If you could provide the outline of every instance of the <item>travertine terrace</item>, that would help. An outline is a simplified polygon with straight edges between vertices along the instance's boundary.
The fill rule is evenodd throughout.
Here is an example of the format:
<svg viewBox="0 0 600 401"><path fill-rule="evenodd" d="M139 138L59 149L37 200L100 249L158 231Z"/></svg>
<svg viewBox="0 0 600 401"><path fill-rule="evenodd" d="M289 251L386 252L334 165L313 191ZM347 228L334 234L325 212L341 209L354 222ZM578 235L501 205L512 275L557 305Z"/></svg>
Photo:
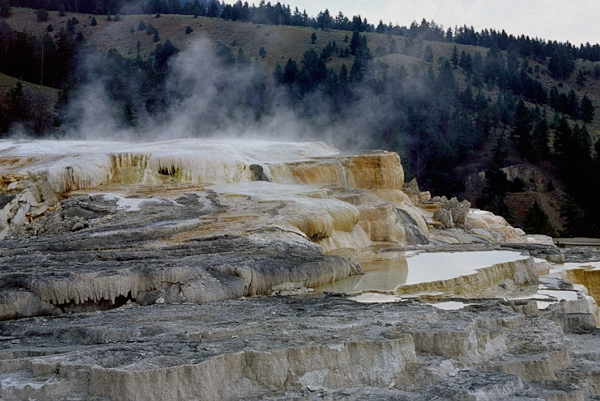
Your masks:
<svg viewBox="0 0 600 401"><path fill-rule="evenodd" d="M162 399L368 399L579 400L595 398L597 385L596 346L597 306L584 287L570 284L564 276L548 275L552 263L564 257L547 237L527 235L491 213L470 209L468 203L431 197L412 183L406 187L398 154L379 150L346 155L323 143L285 143L191 139L147 144L62 141L0 141L0 342L6 345L0 352L0 399ZM351 276L367 274L372 263L402 252L463 251L511 249L520 256L456 276L397 286L385 293L394 303L361 304L341 294L324 293L318 289ZM438 307L453 302L467 305L463 310L445 311Z"/></svg>

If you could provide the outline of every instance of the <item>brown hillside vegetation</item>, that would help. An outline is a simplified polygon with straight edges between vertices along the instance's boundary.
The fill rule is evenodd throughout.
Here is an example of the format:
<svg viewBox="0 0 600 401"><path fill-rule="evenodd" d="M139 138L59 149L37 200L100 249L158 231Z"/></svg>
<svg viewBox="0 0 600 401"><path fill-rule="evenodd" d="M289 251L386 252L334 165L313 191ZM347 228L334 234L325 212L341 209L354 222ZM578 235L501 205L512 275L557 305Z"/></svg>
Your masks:
<svg viewBox="0 0 600 401"><path fill-rule="evenodd" d="M324 31L305 27L266 25L251 23L227 21L220 18L195 17L184 15L164 15L157 19L155 15L122 15L120 21L108 20L106 16L68 13L61 17L58 12L51 11L47 22L37 22L35 9L13 8L12 14L6 21L12 29L42 36L50 23L54 27L54 35L61 29L66 29L68 20L74 16L79 22L75 27L75 33L81 32L88 46L104 52L114 48L125 57L135 57L138 52L144 57L150 55L157 45L169 40L178 48L185 52L196 40L207 39L215 46L221 44L229 47L235 56L241 49L247 58L258 60L271 81L277 64L284 66L289 58L299 62L307 50L312 49L319 53L329 43L333 41L342 48L348 47L352 32L335 30ZM438 70L440 58L450 59L455 46L459 54L464 51L472 56L479 52L485 60L488 48L443 42L432 42L414 39L411 48L406 37L372 33L366 33L369 49L376 59L388 65L390 75L402 67L408 72ZM548 73L548 59L544 63L532 58L528 60L531 76L540 82L547 91L556 86L562 93L575 92L579 98L588 95L596 109L594 121L586 126L594 142L600 137L600 78L592 73L597 64L589 61L575 60L575 71L567 80L559 81ZM528 210L536 200L547 213L552 226L556 231L560 231L562 222L559 212L563 186L553 167L548 165L544 170L548 180L554 183L558 192L523 192L508 195L507 202L513 211L513 224L522 225ZM464 178L484 171L491 161L493 147L499 135L508 133L512 127L503 126L493 133L478 154L469 156L464 164L456 167L456 172ZM344 63L349 70L354 58L333 56L327 62L327 67L338 70ZM0 74L0 92L4 94L17 83L17 79ZM480 90L492 104L500 93L496 86L483 85ZM455 68L454 73L459 86L463 91L471 81L461 68ZM137 30L141 20L157 29L161 41L157 42L144 30ZM28 90L45 92L53 102L57 99L58 91L26 83ZM507 161L512 164L523 164L523 159L514 152L507 155ZM549 121L553 120L555 112L544 104L541 109ZM424 60L424 50L429 45L433 53L433 61ZM577 73L584 72L586 79L583 85L577 84ZM476 195L468 189L463 195L473 200ZM315 44L310 43L312 34L316 35ZM92 18L96 19L98 25L92 26ZM532 110L536 105L527 103ZM265 52L260 54L261 47Z"/></svg>
<svg viewBox="0 0 600 401"><path fill-rule="evenodd" d="M13 14L6 20L13 29L41 35L45 33L47 25L52 23L55 33L61 28L66 28L67 20L75 16L80 21L74 30L82 32L88 44L102 51L107 51L112 48L116 49L123 55L135 55L137 51L137 41L141 43L140 54L146 55L152 52L156 46L153 36L137 29L139 23L142 19L146 25L151 24L157 29L162 42L168 39L178 48L184 49L200 38L206 38L215 44L219 43L229 46L237 52L240 47L248 58L259 58L259 49L264 46L267 54L261 61L266 71L272 71L277 63L285 63L289 57L300 61L304 52L311 48L318 52L330 41L335 41L339 45L349 45L344 42L346 36L350 37L352 33L344 31L321 31L306 27L278 26L226 21L220 18L197 17L178 15L164 15L158 19L153 15L122 15L120 21L107 21L106 16L95 16L98 25L91 26L91 15L79 14L70 14L60 17L58 12L51 12L48 22L37 22L35 13L32 9L13 8ZM387 46L388 38L380 35L367 34L373 51L377 46ZM316 33L317 41L311 46L311 33ZM403 38L396 38L398 49L402 48ZM194 30L189 34L185 33L188 26ZM350 65L352 60L346 60Z"/></svg>
<svg viewBox="0 0 600 401"><path fill-rule="evenodd" d="M39 92L43 93L53 104L58 99L59 90L27 82L22 82L23 86L28 89L32 91ZM0 93L5 93L9 91L9 89L14 88L19 81L17 78L11 77L7 75L0 73Z"/></svg>
<svg viewBox="0 0 600 401"><path fill-rule="evenodd" d="M325 31L302 27L266 25L228 21L219 18L197 17L181 15L164 15L158 19L153 15L122 15L120 21L108 21L106 16L95 16L98 25L91 26L92 15L80 14L68 14L62 17L56 12L51 12L47 22L37 22L35 10L13 7L12 14L6 21L15 30L28 32L42 36L48 24L52 24L55 32L66 27L67 20L73 17L77 18L76 32L82 32L88 44L103 52L115 48L123 55L136 55L138 40L140 44L140 55L149 55L157 45L146 31L137 29L139 22L143 20L146 25L151 24L157 29L162 43L168 39L179 49L187 49L195 40L206 38L215 44L219 43L230 47L235 55L240 48L248 58L257 58L270 78L277 62L283 66L289 58L299 61L306 50L313 49L319 53L331 40L343 47L347 46L351 32L333 30ZM406 37L366 33L370 49L373 54L383 53L381 60L389 64L391 69L403 66L409 71L416 69L426 70L430 63L422 58L423 50L428 44L432 47L434 58L433 67L439 57L449 58L455 45L459 53L464 51L473 55L478 52L485 56L487 48L441 42L415 41L412 55L404 54ZM589 77L583 87L576 84L576 75L579 70L589 71L593 70L593 62L577 60L575 73L567 80L558 82L548 74L546 66L532 59L529 64L547 90L554 86L559 86L560 90L568 93L572 88L580 97L587 93L592 100L596 109L600 109L600 80ZM334 56L328 62L328 67L338 68L344 63L349 68L352 64L352 58L339 58ZM587 129L594 138L600 137L600 113L596 113L596 119ZM465 77L458 69L456 73L458 81L464 85ZM493 90L486 93L489 98L496 98L497 91ZM395 42L396 52L388 55L392 42ZM261 46L265 49L266 55L263 59L259 54ZM311 44L311 36L314 32L317 38L315 44ZM187 26L194 31L186 35Z"/></svg>

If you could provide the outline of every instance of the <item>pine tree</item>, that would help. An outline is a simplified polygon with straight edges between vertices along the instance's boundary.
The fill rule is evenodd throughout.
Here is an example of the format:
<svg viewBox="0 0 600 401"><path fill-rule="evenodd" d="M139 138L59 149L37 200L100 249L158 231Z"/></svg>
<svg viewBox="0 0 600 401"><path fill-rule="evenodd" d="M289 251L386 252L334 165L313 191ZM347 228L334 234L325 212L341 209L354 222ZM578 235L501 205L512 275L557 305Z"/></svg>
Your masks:
<svg viewBox="0 0 600 401"><path fill-rule="evenodd" d="M211 0L207 13L207 17L216 18L214 17L219 17L219 10L217 2L215 0Z"/></svg>
<svg viewBox="0 0 600 401"><path fill-rule="evenodd" d="M560 234L561 236L570 237L580 236L584 235L588 229L590 221L586 221L585 213L582 209L579 204L571 195L566 194L560 207L560 214L565 222L563 230Z"/></svg>
<svg viewBox="0 0 600 401"><path fill-rule="evenodd" d="M359 47L361 42L360 37L360 35L358 31L354 31L350 42L350 54L355 55Z"/></svg>
<svg viewBox="0 0 600 401"><path fill-rule="evenodd" d="M433 62L434 58L433 50L432 49L431 45L428 44L425 48L423 57L425 61L429 62Z"/></svg>
<svg viewBox="0 0 600 401"><path fill-rule="evenodd" d="M49 18L49 13L46 9L42 8L39 8L36 13L38 23L39 22L44 22L48 20Z"/></svg>
<svg viewBox="0 0 600 401"><path fill-rule="evenodd" d="M515 111L513 127L511 133L512 140L514 141L519 151L528 158L530 158L532 150L531 129L532 128L530 112L522 99L518 103Z"/></svg>
<svg viewBox="0 0 600 401"><path fill-rule="evenodd" d="M339 78L341 82L347 82L349 78L347 68L345 64L342 64L339 74Z"/></svg>
<svg viewBox="0 0 600 401"><path fill-rule="evenodd" d="M8 0L0 0L0 17L4 18L8 18L11 14L11 6Z"/></svg>
<svg viewBox="0 0 600 401"><path fill-rule="evenodd" d="M472 72L473 68L473 61L472 56L468 53L462 50L459 62L459 66L468 74Z"/></svg>
<svg viewBox="0 0 600 401"><path fill-rule="evenodd" d="M584 123L590 123L593 121L595 113L595 109L593 104L591 100L586 93L581 100L579 110L581 118Z"/></svg>
<svg viewBox="0 0 600 401"><path fill-rule="evenodd" d="M549 131L548 122L544 116L536 125L532 132L531 145L531 149L529 152L530 158L532 161L536 161L548 158L549 154L549 144L548 146Z"/></svg>
<svg viewBox="0 0 600 401"><path fill-rule="evenodd" d="M459 55L458 51L457 46L454 46L450 60L450 63L451 61L453 67L455 68L458 66L459 62Z"/></svg>
<svg viewBox="0 0 600 401"><path fill-rule="evenodd" d="M244 53L242 48L240 47L238 50L238 54L236 60L236 64L238 67L242 67L249 66L251 63L250 59L247 58Z"/></svg>
<svg viewBox="0 0 600 401"><path fill-rule="evenodd" d="M548 216L538 203L537 201L528 209L524 225L524 229L527 233L549 235L550 236L557 236L555 231L550 224L548 220Z"/></svg>
<svg viewBox="0 0 600 401"><path fill-rule="evenodd" d="M293 59L289 58L284 68L282 77L281 82L283 84L291 85L295 82L299 72L297 64Z"/></svg>
<svg viewBox="0 0 600 401"><path fill-rule="evenodd" d="M494 165L501 166L508 155L508 148L506 140L502 134L498 136L495 146L492 151L493 152L492 157L492 161Z"/></svg>
<svg viewBox="0 0 600 401"><path fill-rule="evenodd" d="M548 70L554 78L563 80L569 78L573 72L575 68L575 63L573 59L573 55L569 51L564 48L559 48L553 52L548 65Z"/></svg>
<svg viewBox="0 0 600 401"><path fill-rule="evenodd" d="M75 25L72 20L73 19L68 19L67 22L67 32L70 32L68 33L72 34L74 33Z"/></svg>
<svg viewBox="0 0 600 401"><path fill-rule="evenodd" d="M504 201L510 185L505 172L500 169L495 163L492 163L485 173L486 184L482 191L482 196L478 199L477 204L478 206L489 210L496 214L499 214L507 217L509 211L507 206Z"/></svg>
<svg viewBox="0 0 600 401"><path fill-rule="evenodd" d="M280 64L278 63L276 63L273 74L274 81L279 84L283 84L283 79L284 73L282 68Z"/></svg>
<svg viewBox="0 0 600 401"><path fill-rule="evenodd" d="M584 71L580 69L577 74L576 82L579 87L583 87L586 81L586 78L583 72Z"/></svg>
<svg viewBox="0 0 600 401"><path fill-rule="evenodd" d="M570 152L571 145L572 141L572 131L564 115L559 121L554 136L554 150L561 158L565 158Z"/></svg>
<svg viewBox="0 0 600 401"><path fill-rule="evenodd" d="M21 82L22 81L18 81L14 88L9 89L8 100L8 109L9 119L13 121L20 122L25 120L25 113L27 109L25 106L25 95L23 86Z"/></svg>
<svg viewBox="0 0 600 401"><path fill-rule="evenodd" d="M569 91L568 100L568 109L567 111L570 117L574 120L580 119L579 118L579 101L577 95L574 90Z"/></svg>

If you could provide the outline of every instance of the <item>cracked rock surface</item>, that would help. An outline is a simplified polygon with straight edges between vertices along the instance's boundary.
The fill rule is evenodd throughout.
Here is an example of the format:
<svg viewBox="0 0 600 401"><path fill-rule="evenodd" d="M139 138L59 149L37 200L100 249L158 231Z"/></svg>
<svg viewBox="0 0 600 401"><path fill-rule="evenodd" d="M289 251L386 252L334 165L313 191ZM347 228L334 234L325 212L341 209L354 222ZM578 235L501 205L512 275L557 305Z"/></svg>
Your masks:
<svg viewBox="0 0 600 401"><path fill-rule="evenodd" d="M202 304L136 306L132 303L110 311L12 320L1 323L0 379L2 400L32 399L157 400L197 399L202 400L364 399L387 400L595 400L600 382L600 332L596 329L565 333L556 322L540 314L523 315L505 302L489 300L459 311L444 311L416 302L377 304L360 304L341 297L296 296L251 298Z"/></svg>
<svg viewBox="0 0 600 401"><path fill-rule="evenodd" d="M443 311L416 299L382 304L362 304L345 297L310 293L315 288L364 272L359 263L381 255L380 250L456 251L512 249L559 263L565 258L548 237L529 236L488 212L470 210L467 203L432 199L414 183L403 193L404 174L397 153L379 151L346 155L322 143L235 143L194 139L151 144L132 144L43 141L5 141L0 143L0 400L506 400L593 400L600 394L600 348L596 304L563 277L544 278L547 289L571 291L572 299L538 310L539 299L503 300L498 294L519 293L525 286L536 287L542 270L529 256L512 264L501 264L461 280L441 282L422 299L461 297L467 307L454 311ZM446 203L450 206L446 226L433 215Z"/></svg>
<svg viewBox="0 0 600 401"><path fill-rule="evenodd" d="M0 319L99 309L118 306L131 299L141 304L189 302L199 303L255 295L265 295L289 287L314 287L362 271L357 264L345 258L325 255L320 247L305 240L294 240L297 234L289 234L293 239L287 239L285 231L272 227L268 228L252 227L252 233L234 223L229 230L219 230L219 216L214 214L215 204L210 199L212 193L185 194L169 202L162 200L142 204L139 211L119 210L115 199L94 195L75 197L64 202L61 208L9 239L0 242L2 270L0 274ZM251 226L253 219L245 219L241 226ZM83 225L86 229L76 229L77 225Z"/></svg>

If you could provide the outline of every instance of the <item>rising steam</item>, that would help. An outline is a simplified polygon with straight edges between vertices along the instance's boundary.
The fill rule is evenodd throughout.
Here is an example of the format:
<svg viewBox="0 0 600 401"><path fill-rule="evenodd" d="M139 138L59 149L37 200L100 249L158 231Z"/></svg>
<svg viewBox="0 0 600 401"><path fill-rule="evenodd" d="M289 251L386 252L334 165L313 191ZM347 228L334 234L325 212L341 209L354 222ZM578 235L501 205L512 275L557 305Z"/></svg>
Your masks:
<svg viewBox="0 0 600 401"><path fill-rule="evenodd" d="M369 137L370 127L385 123L389 110L381 100L367 90L357 91L363 98L360 108L351 113L333 116L327 112L331 107L331 100L317 91L306 95L301 107L294 106L285 89L268 83L272 81L254 59L246 69L228 65L214 53L215 45L203 37L169 59L169 75L164 89L167 95L167 107L152 113L144 112L136 116L136 124L133 128L123 123L122 109L112 101L107 91L113 83L105 60L98 54L88 55L84 62L85 80L73 96L66 110L67 119L60 132L61 137L92 140L148 141L167 140L191 137L238 137L286 141L323 141L342 148L369 148L373 142ZM258 119L250 107L244 107L245 103L255 101L255 97L261 95L256 90L257 85L266 85L271 108ZM124 93L135 93L136 82L125 82ZM318 113L306 113L306 105ZM142 101L136 98L133 103Z"/></svg>

